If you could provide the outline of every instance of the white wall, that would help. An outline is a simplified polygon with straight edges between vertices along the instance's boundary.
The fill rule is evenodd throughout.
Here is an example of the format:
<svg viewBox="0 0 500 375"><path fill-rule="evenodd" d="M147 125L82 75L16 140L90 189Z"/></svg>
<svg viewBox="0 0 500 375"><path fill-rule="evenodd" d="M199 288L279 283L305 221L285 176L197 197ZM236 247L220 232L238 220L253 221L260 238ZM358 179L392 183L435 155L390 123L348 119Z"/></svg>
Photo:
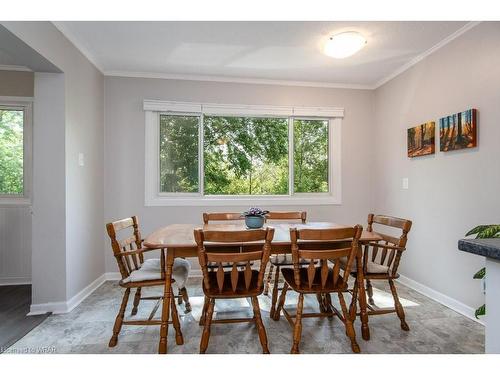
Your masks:
<svg viewBox="0 0 500 375"><path fill-rule="evenodd" d="M32 306L41 304L66 301L66 281L66 204L65 161L65 100L64 75L55 73L35 73L34 113L33 126L33 184L32 205L33 209L32 222Z"/></svg>
<svg viewBox="0 0 500 375"><path fill-rule="evenodd" d="M0 206L0 285L21 284L31 283L31 232L32 228L31 213L31 208L27 206ZM34 97L34 74L30 72L12 71L0 70L0 96Z"/></svg>
<svg viewBox="0 0 500 375"><path fill-rule="evenodd" d="M64 151L61 166L59 158L53 166L47 165L43 172L46 180L55 175L63 178L64 214L56 218L64 234L63 243L57 242L52 246L64 249L64 261L63 270L55 270L51 263L59 251L55 251L39 263L33 262L33 275L36 268L45 270L45 274L56 272L58 276L57 287L51 278L36 281L42 284L66 289L62 298L65 302L104 273L104 261L102 237L104 212L103 207L103 175L103 121L104 117L103 76L50 22L2 22L5 27L56 66L64 73L64 137L62 141L58 138L49 141L52 147ZM54 218L55 212L44 211L45 230L34 233L33 242L51 240L50 221ZM60 297L47 286L47 294L34 296L34 303L61 301ZM49 210L62 195L58 195L39 203ZM85 167L78 166L78 155L82 151L85 155ZM37 199L37 185L35 180L34 189L34 205ZM35 118L37 109L35 102ZM35 170L37 161L35 154Z"/></svg>
<svg viewBox="0 0 500 375"><path fill-rule="evenodd" d="M373 163L375 180L374 208L379 212L410 218L415 222L409 236L408 249L401 262L401 273L406 276L472 308L479 306L484 302L480 283L472 279L472 275L484 264L484 258L457 251L457 242L471 228L479 224L499 222L500 204L499 194L500 178L500 148L499 144L500 134L500 22L480 24L375 91L375 128L373 146L376 150ZM478 109L479 146L474 149L446 152L439 152L438 118L471 108ZM435 155L409 159L406 155L406 129L428 121L436 121L437 150ZM402 177L409 177L409 190L401 190Z"/></svg>
<svg viewBox="0 0 500 375"><path fill-rule="evenodd" d="M241 211L247 207L144 207L144 125L145 117L142 105L143 99L152 99L237 104L252 104L344 107L345 111L342 127L342 205L310 206L308 210L310 220L327 220L348 223L365 223L367 214L370 208L370 198L368 193L371 183L371 126L373 110L373 95L372 91L246 84L110 77L105 77L105 84L105 220L110 221L133 215L138 215L145 235L158 227L173 223L200 223L202 212L209 210ZM108 272L117 271L116 262L112 255L109 240L105 238L106 254L106 268ZM270 207L270 209L302 209L305 207L279 207Z"/></svg>

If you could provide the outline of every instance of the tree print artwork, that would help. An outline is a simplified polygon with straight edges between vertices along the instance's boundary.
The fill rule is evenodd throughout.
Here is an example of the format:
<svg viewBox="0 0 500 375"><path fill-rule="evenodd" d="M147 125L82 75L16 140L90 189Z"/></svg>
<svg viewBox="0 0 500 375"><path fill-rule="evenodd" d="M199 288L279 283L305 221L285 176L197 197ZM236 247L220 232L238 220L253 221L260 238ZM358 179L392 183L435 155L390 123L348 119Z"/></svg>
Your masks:
<svg viewBox="0 0 500 375"><path fill-rule="evenodd" d="M412 128L407 129L407 143L408 157L414 157L432 154L436 153L435 152L435 122L428 122Z"/></svg>
<svg viewBox="0 0 500 375"><path fill-rule="evenodd" d="M477 146L477 109L471 109L466 111L461 112L439 119L440 139L440 151L445 151L457 150L467 148L472 148Z"/></svg>

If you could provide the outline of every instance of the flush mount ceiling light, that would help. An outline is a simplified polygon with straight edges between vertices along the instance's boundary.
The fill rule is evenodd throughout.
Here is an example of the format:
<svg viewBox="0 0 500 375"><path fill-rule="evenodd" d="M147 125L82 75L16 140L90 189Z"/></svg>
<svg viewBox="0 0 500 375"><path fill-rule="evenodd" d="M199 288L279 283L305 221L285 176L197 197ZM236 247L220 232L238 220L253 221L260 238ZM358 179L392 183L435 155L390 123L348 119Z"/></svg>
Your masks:
<svg viewBox="0 0 500 375"><path fill-rule="evenodd" d="M345 58L353 55L359 51L365 46L367 42L363 35L357 32L344 32L331 36L324 46L323 53L328 56L339 59Z"/></svg>

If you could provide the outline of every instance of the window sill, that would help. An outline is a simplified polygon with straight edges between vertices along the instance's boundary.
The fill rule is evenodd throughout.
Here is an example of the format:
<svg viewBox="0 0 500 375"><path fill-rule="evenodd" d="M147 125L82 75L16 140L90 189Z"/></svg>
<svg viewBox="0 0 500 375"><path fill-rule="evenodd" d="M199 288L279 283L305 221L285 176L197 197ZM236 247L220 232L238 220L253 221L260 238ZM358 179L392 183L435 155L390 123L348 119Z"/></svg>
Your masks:
<svg viewBox="0 0 500 375"><path fill-rule="evenodd" d="M29 198L19 197L0 197L0 207L27 207L31 205L31 201Z"/></svg>
<svg viewBox="0 0 500 375"><path fill-rule="evenodd" d="M205 206L209 207L216 206L262 206L266 205L277 206L288 205L286 206L309 205L341 205L341 200L329 194L324 196L296 196L292 197L288 196L278 196L274 197L266 196L244 197L226 197L222 196L202 197L174 197L158 196L151 198L146 198L145 202L145 206Z"/></svg>

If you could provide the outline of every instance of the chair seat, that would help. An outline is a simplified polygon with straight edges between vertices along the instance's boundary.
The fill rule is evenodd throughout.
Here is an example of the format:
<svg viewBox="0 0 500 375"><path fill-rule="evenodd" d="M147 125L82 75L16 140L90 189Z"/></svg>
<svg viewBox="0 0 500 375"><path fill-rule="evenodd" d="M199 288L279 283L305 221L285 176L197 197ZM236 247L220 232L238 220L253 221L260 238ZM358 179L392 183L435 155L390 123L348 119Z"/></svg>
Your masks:
<svg viewBox="0 0 500 375"><path fill-rule="evenodd" d="M368 260L366 273L369 274L388 274L389 272L389 267L387 266L376 263L370 260ZM345 269L347 261L346 257L340 259L341 269ZM351 267L351 273L357 273L357 270L356 261L354 260Z"/></svg>
<svg viewBox="0 0 500 375"><path fill-rule="evenodd" d="M161 275L161 264L160 259L146 259L138 270L132 271L128 277L122 280L122 283L137 282L156 280L162 280ZM190 267L190 263L186 260L181 258L177 258L174 260L173 271L173 278L178 288L183 288L189 275Z"/></svg>
<svg viewBox="0 0 500 375"><path fill-rule="evenodd" d="M327 280L324 286L321 285L321 268L317 267L316 270L312 285L309 288L308 281L308 268L299 268L301 284L299 286L295 284L294 272L293 268L285 268L281 269L282 274L287 284L295 291L301 293L322 293L344 291L348 290L343 285L343 279L341 275L339 275L336 283L333 282L333 270L329 269Z"/></svg>
<svg viewBox="0 0 500 375"><path fill-rule="evenodd" d="M217 279L217 272L208 272L209 281L211 288L206 290L204 282L203 285L203 289L206 296L212 298L233 298L257 296L263 292L263 285L259 288L257 287L257 283L259 276L259 271L253 269L248 290L245 285L245 277L244 275L245 271L238 271L238 281L234 292L232 288L231 277L231 272L224 272L224 281L222 290L219 291Z"/></svg>
<svg viewBox="0 0 500 375"><path fill-rule="evenodd" d="M292 254L277 254L279 255L274 255L269 258L271 264L279 266L291 266L293 265ZM300 259L299 262L301 264L309 264L309 260L305 259ZM317 260L313 261L316 265L317 261Z"/></svg>

